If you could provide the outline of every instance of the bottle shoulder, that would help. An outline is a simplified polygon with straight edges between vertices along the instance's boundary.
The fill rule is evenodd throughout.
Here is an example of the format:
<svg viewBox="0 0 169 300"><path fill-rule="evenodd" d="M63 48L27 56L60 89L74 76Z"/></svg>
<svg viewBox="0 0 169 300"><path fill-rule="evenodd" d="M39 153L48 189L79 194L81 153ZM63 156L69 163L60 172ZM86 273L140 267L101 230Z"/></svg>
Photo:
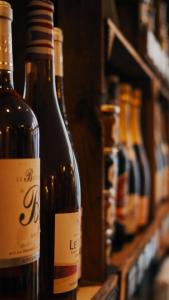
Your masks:
<svg viewBox="0 0 169 300"><path fill-rule="evenodd" d="M14 91L10 91L6 90L8 91L0 91L0 126L10 125L12 123L13 126L23 126L29 127L33 129L37 128L38 126L37 118L32 110L24 101L20 95L19 95Z"/></svg>

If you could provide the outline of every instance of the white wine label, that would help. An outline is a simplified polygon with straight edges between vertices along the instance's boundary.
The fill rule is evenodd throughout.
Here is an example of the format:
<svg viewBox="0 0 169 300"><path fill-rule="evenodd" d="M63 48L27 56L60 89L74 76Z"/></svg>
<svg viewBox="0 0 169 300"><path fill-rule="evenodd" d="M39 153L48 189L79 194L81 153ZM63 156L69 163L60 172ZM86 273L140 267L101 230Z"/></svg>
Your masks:
<svg viewBox="0 0 169 300"><path fill-rule="evenodd" d="M39 217L40 203L40 159L0 159L0 245L0 268L4 268L8 267L21 265L29 263L38 259L39 255L40 235Z"/></svg>
<svg viewBox="0 0 169 300"><path fill-rule="evenodd" d="M79 258L80 244L81 234L80 236L81 228L81 215L80 211L76 212L55 214L55 232L54 255L54 279L53 292L54 294L67 292L72 290L77 287L78 277L78 270Z"/></svg>
<svg viewBox="0 0 169 300"><path fill-rule="evenodd" d="M139 196L136 194L130 194L127 196L128 200L128 207L127 211L126 224L125 229L126 227L126 232L127 234L131 234L135 233L138 225L138 214Z"/></svg>

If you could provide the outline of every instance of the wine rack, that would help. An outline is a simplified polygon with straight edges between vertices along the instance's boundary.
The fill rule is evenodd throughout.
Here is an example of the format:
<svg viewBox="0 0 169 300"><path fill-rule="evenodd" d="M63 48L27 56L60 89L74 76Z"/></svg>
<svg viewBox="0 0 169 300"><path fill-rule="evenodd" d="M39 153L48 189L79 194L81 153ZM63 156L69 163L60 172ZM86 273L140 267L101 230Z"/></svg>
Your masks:
<svg viewBox="0 0 169 300"><path fill-rule="evenodd" d="M82 275L81 286L78 292L78 300L101 300L112 299L125 300L133 294L136 286L140 282L145 270L141 270L143 262L146 270L153 258L146 255L149 247L154 247L153 257L160 253L155 241L163 223L169 215L169 205L166 200L158 206L156 205L155 188L156 183L155 174L154 139L155 109L155 101L160 96L166 103L169 99L169 87L152 65L150 61L146 61L143 54L137 51L111 19L104 19L104 0L81 0L76 3L72 0L55 0L55 25L62 27L64 34L64 52L65 94L67 113L80 172L82 191L83 216L82 225L83 232L82 249ZM144 123L144 142L150 164L151 180L151 222L144 232L138 234L135 239L118 253L112 255L110 266L106 267L104 243L103 184L104 180L103 167L103 144L104 138L101 124L100 105L106 96L105 77L106 73L119 75L122 80L132 82L133 86L140 87L143 92L143 112L142 119ZM14 44L15 84L18 91L23 92L24 64L24 39L25 21L24 16L26 0L19 3L15 0L12 4L16 15L13 28ZM163 254L169 245L163 245ZM134 283L135 275L137 279Z"/></svg>

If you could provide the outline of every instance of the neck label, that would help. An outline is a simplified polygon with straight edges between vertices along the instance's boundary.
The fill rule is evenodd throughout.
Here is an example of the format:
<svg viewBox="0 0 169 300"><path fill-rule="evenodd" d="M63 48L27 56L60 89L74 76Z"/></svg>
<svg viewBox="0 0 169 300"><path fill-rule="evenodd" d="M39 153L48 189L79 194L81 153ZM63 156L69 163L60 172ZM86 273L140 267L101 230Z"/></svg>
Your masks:
<svg viewBox="0 0 169 300"><path fill-rule="evenodd" d="M27 23L27 46L26 53L27 57L29 57L37 59L48 58L54 55L54 48L53 25L53 5L46 2L40 1L32 1L32 5L28 6Z"/></svg>
<svg viewBox="0 0 169 300"><path fill-rule="evenodd" d="M1 44L0 51L0 70L7 70L11 71L13 70L13 66L12 49L12 45L11 26L11 21L8 19L4 19L0 18L0 24L1 28L0 33L0 46Z"/></svg>

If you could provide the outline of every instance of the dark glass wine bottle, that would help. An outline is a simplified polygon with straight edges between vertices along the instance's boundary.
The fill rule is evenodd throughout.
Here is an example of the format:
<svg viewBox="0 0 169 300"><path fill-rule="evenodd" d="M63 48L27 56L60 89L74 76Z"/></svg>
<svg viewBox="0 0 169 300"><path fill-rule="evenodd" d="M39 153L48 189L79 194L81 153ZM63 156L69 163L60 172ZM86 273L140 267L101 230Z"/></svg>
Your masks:
<svg viewBox="0 0 169 300"><path fill-rule="evenodd" d="M32 111L24 101L20 95L14 90L13 79L12 39L11 32L12 10L9 3L4 1L0 1L0 189L1 193L0 200L0 299L34 300L38 300L38 275L39 257L40 235L39 216L40 202L39 204L40 176L39 145L39 129L36 117Z"/></svg>
<svg viewBox="0 0 169 300"><path fill-rule="evenodd" d="M78 279L78 269L80 238L80 186L79 179L76 175L74 156L67 132L61 115L57 99L55 85L54 62L53 15L54 7L52 2L47 0L41 1L32 0L28 4L27 9L28 13L27 18L27 39L26 62L25 98L36 114L39 124L41 136L40 142L41 164L41 242L40 271L40 299L57 299L61 300L65 299L69 300L76 299L76 291Z"/></svg>
<svg viewBox="0 0 169 300"><path fill-rule="evenodd" d="M134 91L133 89L130 105L131 103L130 123L132 142L135 151L136 157L138 164L138 168L140 176L140 191L138 209L138 225L140 229L145 228L148 223L149 219L150 197L150 172L147 158L143 141L141 130L140 118L141 100L141 90L137 89L135 89Z"/></svg>
<svg viewBox="0 0 169 300"><path fill-rule="evenodd" d="M63 57L63 34L62 30L58 27L54 27L54 57L55 65L54 63L55 69L55 74L56 92L60 110L68 133L72 148L73 148L73 140L70 131L69 124L67 116L66 109L64 93L64 82L63 74L64 76ZM74 167L76 173L76 177L79 182L80 182L80 180L77 162L75 155L73 150L74 162L75 166ZM81 245L80 247L80 253L78 270L79 276L79 280L82 272L81 267L82 269L81 262ZM82 245L82 235L81 237L81 243ZM80 186L79 184L79 188L80 190Z"/></svg>
<svg viewBox="0 0 169 300"><path fill-rule="evenodd" d="M112 130L113 134L112 138L114 142L114 144L118 147L117 156L118 165L117 176L116 202L116 212L115 229L113 241L113 251L120 251L125 241L125 226L127 214L127 204L128 182L128 178L129 164L127 156L124 145L120 142L119 119L119 113L113 125L114 130ZM119 101L119 78L113 75L108 77L108 82L109 102L118 108L120 104Z"/></svg>
<svg viewBox="0 0 169 300"><path fill-rule="evenodd" d="M121 112L120 117L120 140L121 144L125 147L127 154L129 162L129 183L127 201L128 205L127 209L126 226L125 228L126 232L126 240L133 238L137 231L138 227L138 208L139 202L140 184L140 180L138 168L138 165L132 143L131 135L130 120L130 103L129 105L131 94L131 89L130 85L126 84L120 84L120 97L119 95Z"/></svg>

